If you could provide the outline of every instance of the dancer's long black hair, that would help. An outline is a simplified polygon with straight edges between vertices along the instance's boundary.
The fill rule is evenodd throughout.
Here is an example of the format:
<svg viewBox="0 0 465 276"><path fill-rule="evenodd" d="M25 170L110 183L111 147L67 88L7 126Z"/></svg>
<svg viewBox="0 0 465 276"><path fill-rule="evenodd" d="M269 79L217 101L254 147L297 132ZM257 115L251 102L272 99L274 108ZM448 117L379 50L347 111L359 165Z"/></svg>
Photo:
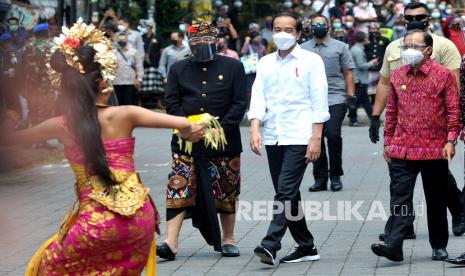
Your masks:
<svg viewBox="0 0 465 276"><path fill-rule="evenodd" d="M95 51L91 46L82 46L77 49L77 56L86 73L82 74L66 63L65 57L61 52L57 51L52 54L50 62L51 67L56 71L62 73L61 80L59 108L61 112L65 117L66 121L84 156L85 164L87 170L100 177L107 187L116 184L115 180L109 168L101 137L101 130L97 114L96 97L99 92L100 82L102 78L100 71L99 64L94 61Z"/></svg>

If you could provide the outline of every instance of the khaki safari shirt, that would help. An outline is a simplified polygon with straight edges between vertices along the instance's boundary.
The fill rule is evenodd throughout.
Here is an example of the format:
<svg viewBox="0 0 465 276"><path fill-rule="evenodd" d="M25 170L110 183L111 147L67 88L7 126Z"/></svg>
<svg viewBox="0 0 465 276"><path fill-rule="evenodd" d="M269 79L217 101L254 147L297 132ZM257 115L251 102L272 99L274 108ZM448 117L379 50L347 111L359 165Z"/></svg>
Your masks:
<svg viewBox="0 0 465 276"><path fill-rule="evenodd" d="M446 67L450 70L455 70L460 68L461 63L461 59L460 54L455 45L449 39L430 33L433 39L433 51L431 59L442 65ZM389 79L392 71L401 67L403 64L401 56L401 46L403 42L403 37L390 43L387 48L384 57L383 65L380 71L381 75L386 78Z"/></svg>

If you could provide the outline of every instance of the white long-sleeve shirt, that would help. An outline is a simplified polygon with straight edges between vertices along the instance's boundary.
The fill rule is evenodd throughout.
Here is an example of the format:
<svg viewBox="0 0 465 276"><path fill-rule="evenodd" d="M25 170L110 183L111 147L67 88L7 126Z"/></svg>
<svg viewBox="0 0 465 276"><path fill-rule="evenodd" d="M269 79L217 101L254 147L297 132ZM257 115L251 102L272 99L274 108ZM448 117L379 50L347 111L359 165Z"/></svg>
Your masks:
<svg viewBox="0 0 465 276"><path fill-rule="evenodd" d="M251 102L248 114L249 120L258 119L264 123L263 136L265 145L307 145L312 135L313 123L323 123L330 119L328 104L328 88L323 61L319 55L303 49L297 44L292 52L284 58L280 57L277 52L265 56L258 62L256 77L252 90Z"/></svg>

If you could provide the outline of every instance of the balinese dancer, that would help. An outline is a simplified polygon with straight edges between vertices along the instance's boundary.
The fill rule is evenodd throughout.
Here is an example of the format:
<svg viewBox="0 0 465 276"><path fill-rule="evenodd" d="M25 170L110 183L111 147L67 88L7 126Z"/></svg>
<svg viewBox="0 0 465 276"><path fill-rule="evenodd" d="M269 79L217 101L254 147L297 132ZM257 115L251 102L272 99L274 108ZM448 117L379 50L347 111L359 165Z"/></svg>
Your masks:
<svg viewBox="0 0 465 276"><path fill-rule="evenodd" d="M232 257L240 255L239 251L235 244L233 232L235 223L236 201L240 191L240 156L242 148L239 124L244 116L247 104L245 71L241 63L236 60L216 54L217 29L205 22L190 26L188 30L190 48L193 56L172 65L169 70L166 100L167 113L180 116L189 116L207 112L214 116L218 116L228 143L222 151L204 147L204 143L194 143L191 153L189 154L179 147L177 137L172 138L172 170L167 188L167 236L164 242L157 246L157 255L165 259L174 260L178 250L178 239L183 219L192 217L193 225L198 228L208 244L212 245L215 251L221 251L223 256ZM219 212L223 233L222 241L217 212Z"/></svg>
<svg viewBox="0 0 465 276"><path fill-rule="evenodd" d="M49 119L32 128L11 134L11 143L31 143L56 138L64 144L65 154L76 177L75 188L78 199L69 211L58 233L44 243L35 254L29 264L26 275L140 275L147 263L146 275L155 275L155 251L154 234L158 227L158 214L149 195L149 189L143 186L138 175L135 171L133 157L135 140L132 136L134 127L175 128L180 129L180 135L186 139L197 139L203 133L203 126L191 125L186 118L178 117L156 113L134 106L111 107L106 105L111 90L108 81L115 77L116 59L109 39L99 30L92 25L85 25L81 19L71 29L63 27L63 33L55 42L50 61L54 81L59 81L61 116Z"/></svg>

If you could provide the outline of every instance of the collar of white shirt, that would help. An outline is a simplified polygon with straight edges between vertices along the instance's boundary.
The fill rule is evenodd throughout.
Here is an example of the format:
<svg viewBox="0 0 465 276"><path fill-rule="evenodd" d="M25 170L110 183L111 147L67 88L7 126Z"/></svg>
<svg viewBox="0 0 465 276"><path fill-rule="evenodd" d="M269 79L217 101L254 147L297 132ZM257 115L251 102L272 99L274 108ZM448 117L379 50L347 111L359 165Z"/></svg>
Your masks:
<svg viewBox="0 0 465 276"><path fill-rule="evenodd" d="M306 50L302 49L298 43L296 43L294 48L289 55L288 55L284 58L283 58L279 55L279 51L276 51L275 53L277 61L278 60L282 60L291 57L299 58L303 57L301 52Z"/></svg>

